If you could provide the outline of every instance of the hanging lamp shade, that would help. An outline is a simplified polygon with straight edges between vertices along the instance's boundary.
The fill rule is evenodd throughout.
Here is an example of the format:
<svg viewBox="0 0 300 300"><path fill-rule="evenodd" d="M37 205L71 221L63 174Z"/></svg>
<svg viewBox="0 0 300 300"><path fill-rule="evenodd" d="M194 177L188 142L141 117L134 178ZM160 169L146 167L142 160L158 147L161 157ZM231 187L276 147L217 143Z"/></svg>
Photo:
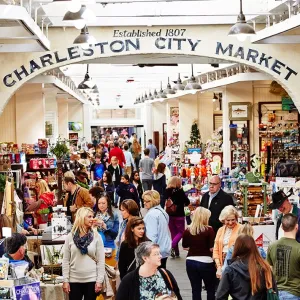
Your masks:
<svg viewBox="0 0 300 300"><path fill-rule="evenodd" d="M97 41L93 36L89 34L87 26L84 26L84 28L82 28L80 33L79 36L76 37L73 43L74 44L79 45L83 48L89 48L87 47L91 44L95 44Z"/></svg>
<svg viewBox="0 0 300 300"><path fill-rule="evenodd" d="M156 90L155 88L153 95L155 99L159 99L159 96L157 91Z"/></svg>
<svg viewBox="0 0 300 300"><path fill-rule="evenodd" d="M197 83L193 73L193 64L191 65L192 69L192 74L189 80L187 85L185 86L185 90L198 90L202 89L201 85L198 83Z"/></svg>
<svg viewBox="0 0 300 300"><path fill-rule="evenodd" d="M87 71L85 75L84 80L78 85L78 89L82 90L86 90L95 89L93 88L97 87L90 77L89 74L89 63L87 66Z"/></svg>
<svg viewBox="0 0 300 300"><path fill-rule="evenodd" d="M155 99L150 90L149 93L149 98L150 100L154 100Z"/></svg>
<svg viewBox="0 0 300 300"><path fill-rule="evenodd" d="M70 23L76 27L77 29L81 29L86 25L86 21L85 16L87 9L85 5L82 5L80 9L76 12L67 11L64 16L63 18L63 22Z"/></svg>
<svg viewBox="0 0 300 300"><path fill-rule="evenodd" d="M182 90L186 89L185 88L185 85L182 84L182 81L180 77L180 72L178 75L177 83L174 85L173 90L177 91Z"/></svg>
<svg viewBox="0 0 300 300"><path fill-rule="evenodd" d="M97 85L95 85L92 90L92 94L93 92L94 94L99 93L99 91Z"/></svg>
<svg viewBox="0 0 300 300"><path fill-rule="evenodd" d="M248 36L252 36L256 34L256 33L253 27L249 24L246 21L245 15L243 14L242 5L242 0L240 0L240 12L237 18L237 21L230 29L228 36L236 36L239 40L244 41Z"/></svg>
<svg viewBox="0 0 300 300"><path fill-rule="evenodd" d="M145 101L145 99L143 95L142 94L141 101L143 104Z"/></svg>
<svg viewBox="0 0 300 300"><path fill-rule="evenodd" d="M161 84L161 88L158 94L159 98L164 99L168 98L167 97L167 96L164 92L162 88L162 81Z"/></svg>
<svg viewBox="0 0 300 300"><path fill-rule="evenodd" d="M144 96L145 101L148 101L149 99L147 93L145 91L145 98Z"/></svg>
<svg viewBox="0 0 300 300"><path fill-rule="evenodd" d="M215 102L219 99L218 98L214 92L214 95L212 101Z"/></svg>
<svg viewBox="0 0 300 300"><path fill-rule="evenodd" d="M164 91L165 94L175 94L176 92L172 89L169 81L169 76L168 78L168 82L167 87Z"/></svg>

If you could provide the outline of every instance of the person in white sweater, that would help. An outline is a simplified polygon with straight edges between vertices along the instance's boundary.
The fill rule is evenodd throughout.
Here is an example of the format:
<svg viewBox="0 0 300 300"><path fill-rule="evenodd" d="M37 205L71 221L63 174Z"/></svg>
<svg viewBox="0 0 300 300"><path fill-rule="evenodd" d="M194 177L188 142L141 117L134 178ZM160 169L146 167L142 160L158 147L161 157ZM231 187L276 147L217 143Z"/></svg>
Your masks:
<svg viewBox="0 0 300 300"><path fill-rule="evenodd" d="M77 212L75 221L71 232L67 235L64 246L64 254L62 267L63 275L63 291L69 295L69 300L82 300L82 298L90 300L95 300L98 294L102 289L102 285L104 280L105 268L105 257L104 248L102 240L97 232L93 230L94 220L94 213L90 207L82 207Z"/></svg>

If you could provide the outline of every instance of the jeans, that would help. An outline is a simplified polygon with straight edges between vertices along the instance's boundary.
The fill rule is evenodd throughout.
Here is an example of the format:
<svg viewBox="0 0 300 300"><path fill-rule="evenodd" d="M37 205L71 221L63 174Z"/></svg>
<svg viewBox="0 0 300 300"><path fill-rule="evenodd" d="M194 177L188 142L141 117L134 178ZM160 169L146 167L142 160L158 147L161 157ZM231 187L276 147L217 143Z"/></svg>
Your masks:
<svg viewBox="0 0 300 300"><path fill-rule="evenodd" d="M278 291L279 295L279 299L282 300L300 300L300 297L292 294L285 291Z"/></svg>
<svg viewBox="0 0 300 300"><path fill-rule="evenodd" d="M82 299L84 295L84 299L92 300L96 300L97 294L96 296L95 289L95 282L90 282L86 283L70 283L70 287L69 300L82 300Z"/></svg>
<svg viewBox="0 0 300 300"><path fill-rule="evenodd" d="M202 290L202 279L204 283L207 293L207 300L215 300L215 283L216 271L214 263L204 263L193 260L186 259L186 267L188 276L191 283L192 289L192 300L202 300L201 294Z"/></svg>
<svg viewBox="0 0 300 300"><path fill-rule="evenodd" d="M180 241L183 235L185 228L185 217L180 217L170 216L169 219L169 228L171 233L172 243L172 247L175 251L176 256L179 256L179 251L178 244Z"/></svg>
<svg viewBox="0 0 300 300"><path fill-rule="evenodd" d="M148 190L151 190L152 188L152 184L153 180L151 179L142 179L142 184L144 192Z"/></svg>

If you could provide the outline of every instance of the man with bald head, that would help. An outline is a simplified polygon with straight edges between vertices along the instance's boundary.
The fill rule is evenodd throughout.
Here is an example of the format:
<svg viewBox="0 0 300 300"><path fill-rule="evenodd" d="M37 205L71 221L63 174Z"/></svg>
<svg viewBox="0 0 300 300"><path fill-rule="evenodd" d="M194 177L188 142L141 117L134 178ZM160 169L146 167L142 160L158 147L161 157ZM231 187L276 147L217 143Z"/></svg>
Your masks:
<svg viewBox="0 0 300 300"><path fill-rule="evenodd" d="M223 225L219 220L219 216L224 207L228 206L229 205L234 205L234 203L232 197L226 193L221 189L221 180L219 176L215 175L216 176L212 176L209 180L209 191L202 196L201 202L200 206L204 207L210 210L211 212L211 216L209 222L209 224L214 230L216 234L218 230Z"/></svg>

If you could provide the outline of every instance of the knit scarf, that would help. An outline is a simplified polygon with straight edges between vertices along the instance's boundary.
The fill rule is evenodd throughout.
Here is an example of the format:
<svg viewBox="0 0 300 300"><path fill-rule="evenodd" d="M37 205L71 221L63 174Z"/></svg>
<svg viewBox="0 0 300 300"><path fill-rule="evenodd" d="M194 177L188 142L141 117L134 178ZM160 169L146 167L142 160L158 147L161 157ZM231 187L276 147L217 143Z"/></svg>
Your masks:
<svg viewBox="0 0 300 300"><path fill-rule="evenodd" d="M79 230L77 230L74 235L73 238L73 240L75 244L80 251L83 255L88 253L88 249L87 249L89 245L90 245L93 240L93 233L91 230L86 234L84 236L80 237L79 232Z"/></svg>

